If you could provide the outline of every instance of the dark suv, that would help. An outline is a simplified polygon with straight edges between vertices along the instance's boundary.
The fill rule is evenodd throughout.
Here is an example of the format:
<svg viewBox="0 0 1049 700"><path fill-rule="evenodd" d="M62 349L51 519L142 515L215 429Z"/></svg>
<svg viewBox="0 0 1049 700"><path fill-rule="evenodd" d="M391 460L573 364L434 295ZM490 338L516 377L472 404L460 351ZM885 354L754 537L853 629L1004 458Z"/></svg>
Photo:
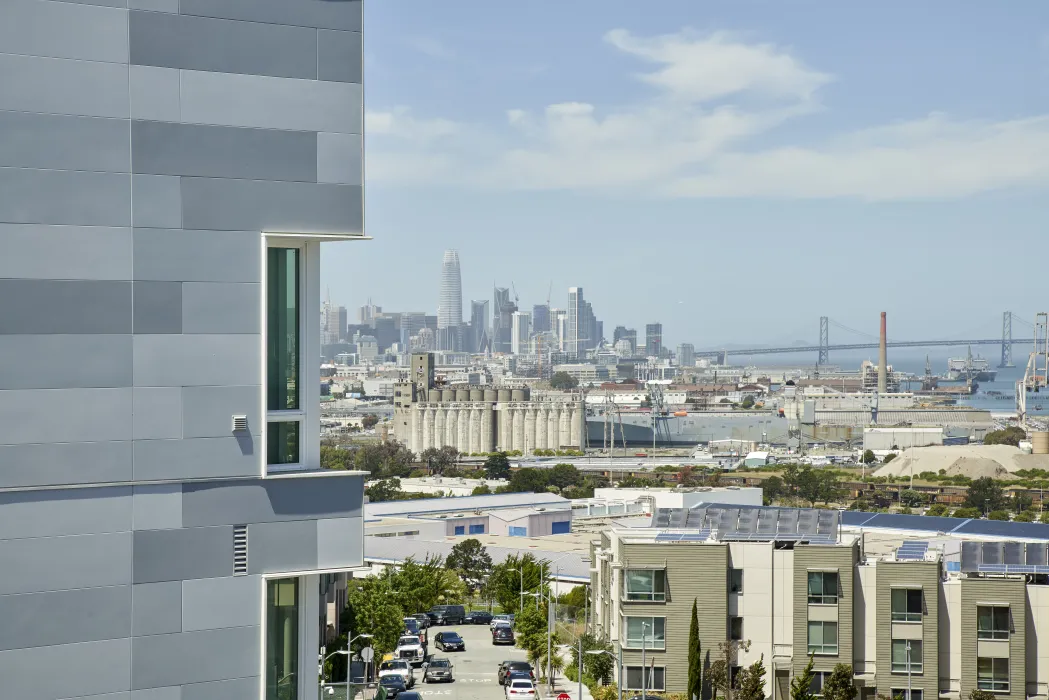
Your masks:
<svg viewBox="0 0 1049 700"><path fill-rule="evenodd" d="M498 668L497 675L498 684L503 685L508 677L512 674L520 674L527 675L533 682L535 679L533 669L529 663L524 661L514 661L508 660L501 663Z"/></svg>
<svg viewBox="0 0 1049 700"><path fill-rule="evenodd" d="M515 643L515 639L513 631L509 626L498 626L492 632L492 641L493 645L504 644L509 644L511 645Z"/></svg>
<svg viewBox="0 0 1049 700"><path fill-rule="evenodd" d="M439 605L433 607L427 614L434 625L445 625L462 624L466 615L465 608L461 605Z"/></svg>

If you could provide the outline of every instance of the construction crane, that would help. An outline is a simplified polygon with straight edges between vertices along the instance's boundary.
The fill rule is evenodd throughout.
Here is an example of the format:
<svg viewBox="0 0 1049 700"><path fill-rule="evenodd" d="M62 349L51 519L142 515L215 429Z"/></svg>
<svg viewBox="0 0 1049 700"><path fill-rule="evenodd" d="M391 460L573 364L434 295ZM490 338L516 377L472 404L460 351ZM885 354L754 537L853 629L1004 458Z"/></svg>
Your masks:
<svg viewBox="0 0 1049 700"><path fill-rule="evenodd" d="M1041 389L1046 387L1049 376L1049 312L1038 312L1035 317L1034 345L1026 366L1023 378L1017 381L1016 390L1016 407L1019 426L1025 430L1029 430L1027 419L1027 393L1031 392L1038 393Z"/></svg>

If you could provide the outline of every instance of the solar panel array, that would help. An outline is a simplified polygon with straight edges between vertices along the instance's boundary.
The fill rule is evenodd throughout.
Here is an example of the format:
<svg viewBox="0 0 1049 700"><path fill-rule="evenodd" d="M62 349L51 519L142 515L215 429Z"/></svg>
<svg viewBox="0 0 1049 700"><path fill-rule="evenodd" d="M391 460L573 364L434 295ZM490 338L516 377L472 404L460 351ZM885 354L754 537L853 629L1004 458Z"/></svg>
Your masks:
<svg viewBox="0 0 1049 700"><path fill-rule="evenodd" d="M690 509L659 509L653 514L652 527L669 531L657 534L657 541L706 541L713 534L717 541L803 541L817 543L837 543L840 520L840 512L827 510L703 504ZM692 531L687 534L670 530Z"/></svg>
<svg viewBox="0 0 1049 700"><path fill-rule="evenodd" d="M967 542L961 542L961 571L968 573L1039 574L1049 574L1049 543L1001 542Z"/></svg>
<svg viewBox="0 0 1049 700"><path fill-rule="evenodd" d="M896 551L896 560L901 561L923 561L928 550L929 546L929 542L925 541L910 540L903 543Z"/></svg>

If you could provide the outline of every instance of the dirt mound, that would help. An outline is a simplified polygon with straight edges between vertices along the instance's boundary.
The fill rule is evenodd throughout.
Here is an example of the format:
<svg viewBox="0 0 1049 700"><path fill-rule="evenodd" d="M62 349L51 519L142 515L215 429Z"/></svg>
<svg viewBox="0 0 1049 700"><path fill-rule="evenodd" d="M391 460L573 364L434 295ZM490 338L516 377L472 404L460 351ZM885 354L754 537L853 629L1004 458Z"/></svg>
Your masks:
<svg viewBox="0 0 1049 700"><path fill-rule="evenodd" d="M962 446L937 446L906 449L890 463L879 468L873 475L878 476L917 476L924 471L938 473L943 469L948 476L964 476L975 479L987 476L995 478L1005 478L1020 469L1044 466L1033 464L1030 455L1024 455L1018 448L1005 445L966 445Z"/></svg>

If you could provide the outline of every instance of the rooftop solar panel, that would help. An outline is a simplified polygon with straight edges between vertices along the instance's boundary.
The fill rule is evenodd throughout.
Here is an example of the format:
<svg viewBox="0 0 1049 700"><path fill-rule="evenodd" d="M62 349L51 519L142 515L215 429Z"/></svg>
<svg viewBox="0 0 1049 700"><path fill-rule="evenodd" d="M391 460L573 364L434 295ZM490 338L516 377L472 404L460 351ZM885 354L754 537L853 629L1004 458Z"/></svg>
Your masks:
<svg viewBox="0 0 1049 700"><path fill-rule="evenodd" d="M981 520L974 519L968 521L955 531L961 534L968 534L987 535L1011 538L1036 539L1049 540L1049 525L1036 523L1022 523L1003 521Z"/></svg>

